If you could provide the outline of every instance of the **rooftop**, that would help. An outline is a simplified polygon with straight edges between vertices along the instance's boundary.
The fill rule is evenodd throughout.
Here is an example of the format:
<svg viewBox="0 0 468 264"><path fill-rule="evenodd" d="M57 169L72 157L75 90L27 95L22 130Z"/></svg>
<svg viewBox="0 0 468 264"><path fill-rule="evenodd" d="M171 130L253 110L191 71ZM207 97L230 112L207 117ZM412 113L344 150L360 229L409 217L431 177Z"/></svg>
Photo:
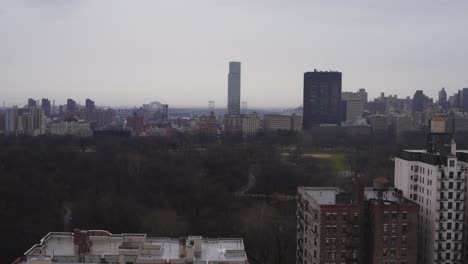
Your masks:
<svg viewBox="0 0 468 264"><path fill-rule="evenodd" d="M146 234L112 234L106 231L96 230L84 231L80 230L76 230L72 233L54 232L47 234L44 238L25 253L25 258L14 264L31 264L41 260L40 264L47 263L56 263L65 264L86 263L90 264L102 258L114 258L123 255L137 255L136 264L143 263L167 263L177 261L202 264L216 261L216 263L248 263L243 241L241 238L205 238L198 236L177 239L171 238L165 238L147 237ZM88 256L85 258L79 258L79 256ZM89 262L79 262L85 260Z"/></svg>
<svg viewBox="0 0 468 264"><path fill-rule="evenodd" d="M343 193L340 189L333 187L299 187L299 193L308 196L314 200L318 204L323 205L346 204L351 204L351 198L349 194Z"/></svg>

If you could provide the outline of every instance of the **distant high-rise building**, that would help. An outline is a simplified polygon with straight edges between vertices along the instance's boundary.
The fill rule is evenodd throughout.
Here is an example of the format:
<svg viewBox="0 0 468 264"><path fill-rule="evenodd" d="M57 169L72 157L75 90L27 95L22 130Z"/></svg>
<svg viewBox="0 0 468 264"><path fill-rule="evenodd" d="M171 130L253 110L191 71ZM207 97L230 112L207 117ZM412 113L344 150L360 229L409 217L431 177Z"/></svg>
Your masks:
<svg viewBox="0 0 468 264"><path fill-rule="evenodd" d="M304 129L307 129L324 124L334 124L339 125L341 117L341 99L342 77L342 72L323 72L315 70L314 72L307 72L304 74L303 115L303 123Z"/></svg>
<svg viewBox="0 0 468 264"><path fill-rule="evenodd" d="M88 111L94 111L95 109L95 103L94 101L90 99L86 99L85 104L87 112Z"/></svg>
<svg viewBox="0 0 468 264"><path fill-rule="evenodd" d="M168 104L162 104L161 113L161 119L164 121L168 119Z"/></svg>
<svg viewBox="0 0 468 264"><path fill-rule="evenodd" d="M51 105L50 100L43 98L41 101L41 107L44 112L45 116L50 116L51 112Z"/></svg>
<svg viewBox="0 0 468 264"><path fill-rule="evenodd" d="M15 107L7 109L6 108L5 119L5 131L7 134L11 134L15 133L18 126L18 121L19 111L18 107L15 106Z"/></svg>
<svg viewBox="0 0 468 264"><path fill-rule="evenodd" d="M4 133L6 129L6 117L5 113L1 113L0 111L0 134Z"/></svg>
<svg viewBox="0 0 468 264"><path fill-rule="evenodd" d="M416 112L424 112L424 107L426 103L430 102L430 99L426 96L422 90L417 90L414 95L413 98L413 108L412 106L413 113Z"/></svg>
<svg viewBox="0 0 468 264"><path fill-rule="evenodd" d="M445 88L441 88L443 89L439 91L438 98L439 103L443 103L447 101L447 91L446 93Z"/></svg>
<svg viewBox="0 0 468 264"><path fill-rule="evenodd" d="M67 109L66 107L67 113L74 113L77 109L77 105L76 101L72 100L73 99L68 99L67 102Z"/></svg>
<svg viewBox="0 0 468 264"><path fill-rule="evenodd" d="M241 62L229 62L228 87L228 115L240 115L240 100L241 78Z"/></svg>
<svg viewBox="0 0 468 264"><path fill-rule="evenodd" d="M443 110L448 111L450 108L450 103L447 96L447 91L446 93L445 88L441 88L443 89L440 92L439 90L438 103L439 105Z"/></svg>
<svg viewBox="0 0 468 264"><path fill-rule="evenodd" d="M342 102L342 120L340 121L352 121L357 119L360 118L363 112L364 101L367 100L367 92L366 94L364 90L365 95L363 95L362 88L360 91L355 93L353 92L343 92L341 96Z"/></svg>
<svg viewBox="0 0 468 264"><path fill-rule="evenodd" d="M463 111L466 112L468 112L468 88L463 88L462 93L461 99Z"/></svg>
<svg viewBox="0 0 468 264"><path fill-rule="evenodd" d="M360 88L358 92L361 96L361 101L364 103L362 104L366 104L368 101L368 94L364 88L361 88L361 90Z"/></svg>
<svg viewBox="0 0 468 264"><path fill-rule="evenodd" d="M34 108L37 107L37 104L35 100L31 98L29 98L28 101L28 109Z"/></svg>

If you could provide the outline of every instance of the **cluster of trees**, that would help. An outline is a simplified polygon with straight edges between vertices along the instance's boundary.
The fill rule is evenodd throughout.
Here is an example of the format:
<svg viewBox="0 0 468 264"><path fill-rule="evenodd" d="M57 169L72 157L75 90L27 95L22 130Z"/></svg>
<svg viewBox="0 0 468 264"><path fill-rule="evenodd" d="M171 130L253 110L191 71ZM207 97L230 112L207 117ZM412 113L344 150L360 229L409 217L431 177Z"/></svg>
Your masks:
<svg viewBox="0 0 468 264"><path fill-rule="evenodd" d="M0 194L2 198L0 205L0 216L2 220L0 231L4 237L0 242L1 252L0 263L10 263L15 258L21 255L47 233L51 231L69 231L75 228L108 230L115 233L130 232L142 232L152 236L168 236L173 237L202 234L207 237L244 237L250 256L262 263L286 263L294 258L294 232L284 232L288 230L295 231L295 215L291 212L286 215L281 207L295 208L294 201L282 202L275 205L263 201L234 196L236 191L248 182L248 174L251 164L257 164L256 160L266 160L271 154L271 148L258 146L249 148L244 145L214 144L204 147L188 142L185 134L172 138L154 137L125 139L113 138L96 140L59 137L0 137ZM246 219L261 218L263 224L254 226ZM281 226L274 239L263 241ZM259 207L263 208L260 215Z"/></svg>
<svg viewBox="0 0 468 264"><path fill-rule="evenodd" d="M0 263L9 263L50 231L69 231L75 228L108 230L115 233L128 232L142 232L152 236L167 236L174 237L199 234L209 237L244 237L251 263L293 263L295 259L295 245L296 225L294 200L268 199L275 193L295 196L298 186L335 186L349 189L351 185L348 179L337 177L337 172L330 160L302 156L302 151L345 151L350 172L363 174L368 184L375 177L384 176L390 179L393 174L393 157L402 147L424 147L424 137L412 133L403 136L398 143L378 135L365 139L355 138L349 141L341 134L312 131L308 133L286 132L260 134L244 139L235 136L206 140L197 136L182 133L169 137L79 139L64 137L0 137L0 217L1 221L0 232L4 237L0 241ZM235 196L236 191L249 181L249 173L255 175L256 183L248 192L265 195L267 199L257 199ZM468 147L468 136L460 134L457 139L460 146Z"/></svg>

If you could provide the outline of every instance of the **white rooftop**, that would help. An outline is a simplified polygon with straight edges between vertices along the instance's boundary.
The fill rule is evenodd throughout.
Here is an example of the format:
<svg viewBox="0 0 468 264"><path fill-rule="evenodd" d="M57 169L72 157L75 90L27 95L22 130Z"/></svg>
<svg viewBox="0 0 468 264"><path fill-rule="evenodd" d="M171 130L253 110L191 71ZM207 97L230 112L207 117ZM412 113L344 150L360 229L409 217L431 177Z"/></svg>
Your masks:
<svg viewBox="0 0 468 264"><path fill-rule="evenodd" d="M193 253L193 260L197 263L206 263L214 261L222 261L219 263L248 263L243 241L241 238L217 238L213 239L198 237L188 237L183 240L168 238L152 238L148 237L144 234L125 234L117 235L111 234L105 231L99 231L102 233L85 236L86 244L90 245L89 250L81 254L91 256L112 256L125 255L129 252L138 255L136 263L146 263L150 260L167 262L177 260L184 260L193 245L188 242L193 241L198 241L194 243L201 246L201 251ZM75 233L50 233L42 239L40 244L35 245L29 250L25 254L26 259L17 263L22 264L29 264L34 262L39 259L45 260L49 259L59 261L53 263L67 264L78 263L78 250L79 246L74 244ZM79 231L86 233L87 231ZM188 243L181 243L184 241Z"/></svg>
<svg viewBox="0 0 468 264"><path fill-rule="evenodd" d="M312 198L316 203L321 205L332 204L336 204L336 195L342 192L338 188L332 187L299 187L299 192Z"/></svg>

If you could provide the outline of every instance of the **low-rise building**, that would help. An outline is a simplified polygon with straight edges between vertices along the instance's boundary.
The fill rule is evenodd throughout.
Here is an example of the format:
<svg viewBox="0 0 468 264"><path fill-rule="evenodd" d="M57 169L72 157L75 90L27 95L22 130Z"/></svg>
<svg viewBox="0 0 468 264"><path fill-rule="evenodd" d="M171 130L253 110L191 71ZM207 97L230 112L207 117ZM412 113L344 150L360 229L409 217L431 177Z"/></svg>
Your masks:
<svg viewBox="0 0 468 264"><path fill-rule="evenodd" d="M388 131L388 116L382 115L371 115L373 116L369 116L369 123L373 132L382 131Z"/></svg>
<svg viewBox="0 0 468 264"><path fill-rule="evenodd" d="M263 122L265 131L289 130L299 131L302 127L302 116L296 115L295 114L289 115L270 114L266 114L265 116L264 114L264 120Z"/></svg>
<svg viewBox="0 0 468 264"><path fill-rule="evenodd" d="M225 264L247 264L248 260L245 250L243 240L239 238L220 238L212 239L199 236L191 236L179 239L167 238L155 238L149 237L145 234L112 234L106 231L98 230L76 230L72 233L64 232L55 232L47 234L40 242L28 250L23 257L18 259L14 264L71 264L84 263L88 264L101 263L124 264L144 264L169 263L206 264L210 263Z"/></svg>
<svg viewBox="0 0 468 264"><path fill-rule="evenodd" d="M408 131L412 130L412 120L410 116L398 115L390 117L390 126L393 132L397 137L402 133Z"/></svg>
<svg viewBox="0 0 468 264"><path fill-rule="evenodd" d="M88 137L92 136L92 130L91 130L89 122L82 121L75 118L68 118L61 122L56 122L50 123L50 135L69 136L84 137Z"/></svg>
<svg viewBox="0 0 468 264"><path fill-rule="evenodd" d="M199 125L199 132L200 134L211 135L216 135L217 133L217 119L213 111L209 116L202 115L200 118L199 116L199 122L198 127Z"/></svg>
<svg viewBox="0 0 468 264"><path fill-rule="evenodd" d="M257 113L254 112L254 113L242 115L242 133L245 135L251 135L257 133L260 128L260 120L257 114Z"/></svg>

